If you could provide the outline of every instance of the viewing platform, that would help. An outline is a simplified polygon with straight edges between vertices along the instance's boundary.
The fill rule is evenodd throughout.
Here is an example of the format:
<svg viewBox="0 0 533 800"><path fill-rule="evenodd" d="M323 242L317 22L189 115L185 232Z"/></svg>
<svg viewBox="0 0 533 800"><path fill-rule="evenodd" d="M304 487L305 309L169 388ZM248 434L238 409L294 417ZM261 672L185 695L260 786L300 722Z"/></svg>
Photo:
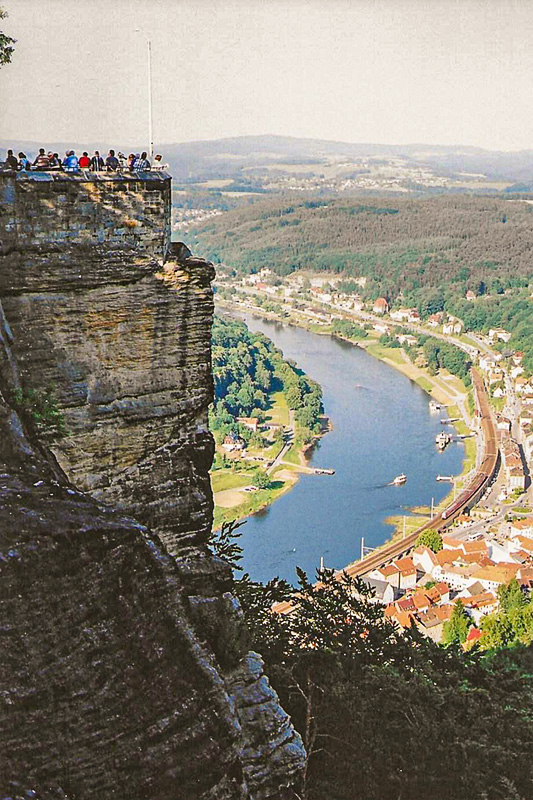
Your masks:
<svg viewBox="0 0 533 800"><path fill-rule="evenodd" d="M172 177L168 172L160 170L152 170L135 172L125 171L107 172L103 171L97 172L86 170L81 170L74 172L70 172L62 170L17 170L0 170L0 180L10 179L20 183L62 183L66 182L77 183L123 183L121 184L144 182L162 184L167 181L171 181Z"/></svg>
<svg viewBox="0 0 533 800"><path fill-rule="evenodd" d="M8 278L4 265L0 283L15 287L21 283L29 289L28 276L16 268L17 253L32 253L35 259L41 258L48 269L55 270L58 283L63 283L65 269L61 253L72 248L87 252L83 260L87 266L77 272L77 281L89 280L88 257L89 250L104 246L108 259L119 250L135 251L139 257L163 258L168 249L171 238L171 175L164 171L154 170L133 172L125 171L110 172L82 170L71 172L60 170L1 170L0 175L0 256L10 256L14 271ZM95 264L101 262L100 256L94 251Z"/></svg>

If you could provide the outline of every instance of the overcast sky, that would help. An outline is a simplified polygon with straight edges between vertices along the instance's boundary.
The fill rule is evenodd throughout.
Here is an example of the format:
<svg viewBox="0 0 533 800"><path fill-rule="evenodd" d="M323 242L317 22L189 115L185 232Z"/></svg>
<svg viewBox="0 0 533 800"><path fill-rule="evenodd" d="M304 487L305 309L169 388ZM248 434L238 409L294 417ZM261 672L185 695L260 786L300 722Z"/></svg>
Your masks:
<svg viewBox="0 0 533 800"><path fill-rule="evenodd" d="M533 0L0 0L9 14L2 28L18 39L13 63L0 69L0 137L25 140L139 144L147 141L147 37L152 40L153 64L154 130L155 144L268 133L356 142L462 144L507 150L533 147Z"/></svg>

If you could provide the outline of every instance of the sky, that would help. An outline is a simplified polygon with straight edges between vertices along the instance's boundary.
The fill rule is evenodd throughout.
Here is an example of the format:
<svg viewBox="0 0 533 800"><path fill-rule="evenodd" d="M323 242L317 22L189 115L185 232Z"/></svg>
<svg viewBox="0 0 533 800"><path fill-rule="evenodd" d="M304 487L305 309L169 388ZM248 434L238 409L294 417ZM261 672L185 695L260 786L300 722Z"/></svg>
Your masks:
<svg viewBox="0 0 533 800"><path fill-rule="evenodd" d="M155 144L269 133L349 142L459 144L506 150L533 148L533 0L0 0L9 15L0 26L17 40L13 63L0 69L0 138L46 142L140 144L148 141L147 39L152 41L153 128Z"/></svg>

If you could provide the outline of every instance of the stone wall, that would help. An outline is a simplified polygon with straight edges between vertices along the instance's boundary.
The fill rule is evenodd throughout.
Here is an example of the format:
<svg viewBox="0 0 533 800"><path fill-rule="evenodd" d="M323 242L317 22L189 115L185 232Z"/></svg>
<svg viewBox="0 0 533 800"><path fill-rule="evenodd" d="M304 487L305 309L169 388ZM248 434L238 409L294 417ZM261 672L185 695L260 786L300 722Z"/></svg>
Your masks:
<svg viewBox="0 0 533 800"><path fill-rule="evenodd" d="M13 797L35 788L38 798L67 797L71 800L119 800L281 798L298 776L304 757L301 743L262 672L261 658L248 652L242 615L231 593L231 571L206 546L212 520L212 498L208 473L214 451L207 425L207 408L211 400L210 341L213 265L191 257L169 258L170 180L165 174L124 177L36 174L0 175L0 254L0 598L4 651L0 716L0 790ZM17 412L17 394L52 389L65 418L67 435L51 444L38 438L30 416Z"/></svg>
<svg viewBox="0 0 533 800"><path fill-rule="evenodd" d="M13 349L24 388L36 390L53 389L64 415L68 435L52 447L61 467L79 488L134 515L164 536L165 542L176 554L180 547L204 541L212 520L212 500L207 472L211 463L212 442L207 430L207 407L211 400L210 327L213 310L211 283L214 273L211 264L191 257L180 264L163 261L168 247L170 224L170 177L156 173L140 178L92 176L92 180L50 173L25 173L2 179L4 203L3 265L0 277L0 296L13 336Z"/></svg>

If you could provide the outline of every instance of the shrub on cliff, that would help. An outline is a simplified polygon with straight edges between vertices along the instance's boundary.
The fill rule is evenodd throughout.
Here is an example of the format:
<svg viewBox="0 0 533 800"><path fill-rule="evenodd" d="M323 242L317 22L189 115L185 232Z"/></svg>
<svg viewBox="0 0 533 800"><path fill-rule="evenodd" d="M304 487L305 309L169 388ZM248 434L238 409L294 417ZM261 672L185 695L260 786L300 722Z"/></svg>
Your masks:
<svg viewBox="0 0 533 800"><path fill-rule="evenodd" d="M32 431L40 438L46 441L51 441L62 437L66 435L64 416L58 407L53 387L43 390L39 390L23 388L13 391L12 404Z"/></svg>

